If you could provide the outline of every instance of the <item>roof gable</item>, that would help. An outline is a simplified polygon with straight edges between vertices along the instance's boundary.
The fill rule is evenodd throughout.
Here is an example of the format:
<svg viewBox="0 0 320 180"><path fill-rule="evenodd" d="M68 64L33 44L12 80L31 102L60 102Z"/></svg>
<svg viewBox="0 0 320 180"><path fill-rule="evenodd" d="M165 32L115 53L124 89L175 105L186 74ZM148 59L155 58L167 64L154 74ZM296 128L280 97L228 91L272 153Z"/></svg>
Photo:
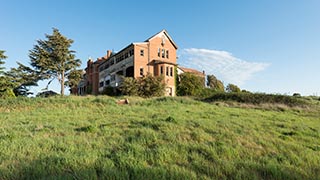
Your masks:
<svg viewBox="0 0 320 180"><path fill-rule="evenodd" d="M202 76L206 75L203 73L205 72L201 72L195 69L189 68L187 68L179 66L178 69L180 69L182 72L186 73L190 73Z"/></svg>
<svg viewBox="0 0 320 180"><path fill-rule="evenodd" d="M166 36L176 49L178 49L178 46L176 44L165 29L161 31L147 39L145 42L148 42L157 37L162 37L164 35Z"/></svg>

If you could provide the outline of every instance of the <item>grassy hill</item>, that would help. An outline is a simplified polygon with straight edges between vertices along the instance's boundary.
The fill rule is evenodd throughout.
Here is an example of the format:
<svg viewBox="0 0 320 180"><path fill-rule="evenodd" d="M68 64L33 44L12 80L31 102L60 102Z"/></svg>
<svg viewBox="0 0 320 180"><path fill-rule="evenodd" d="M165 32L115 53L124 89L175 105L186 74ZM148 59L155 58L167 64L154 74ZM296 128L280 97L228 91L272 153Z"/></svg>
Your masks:
<svg viewBox="0 0 320 180"><path fill-rule="evenodd" d="M292 107L270 108L270 106L247 106L235 104L204 102L182 97L170 98L154 98L150 99L130 98L130 105L116 105L116 99L109 97L54 97L52 98L20 98L4 100L0 100L0 179L152 179L320 179L320 106L315 103L310 107Z"/></svg>

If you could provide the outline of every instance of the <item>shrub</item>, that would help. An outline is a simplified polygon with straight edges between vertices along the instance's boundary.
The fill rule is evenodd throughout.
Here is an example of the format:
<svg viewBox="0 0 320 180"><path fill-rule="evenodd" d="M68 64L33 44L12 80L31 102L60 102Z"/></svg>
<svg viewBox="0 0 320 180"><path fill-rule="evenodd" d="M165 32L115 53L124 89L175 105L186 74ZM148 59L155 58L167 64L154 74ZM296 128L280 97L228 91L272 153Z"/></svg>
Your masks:
<svg viewBox="0 0 320 180"><path fill-rule="evenodd" d="M293 96L296 97L301 97L301 94L299 93L294 93Z"/></svg>
<svg viewBox="0 0 320 180"><path fill-rule="evenodd" d="M249 91L244 89L240 91L243 93L252 93Z"/></svg>
<svg viewBox="0 0 320 180"><path fill-rule="evenodd" d="M184 73L178 76L180 80L177 89L177 95L182 96L195 96L199 94L200 92L204 87L204 85L203 78L197 76L190 73Z"/></svg>
<svg viewBox="0 0 320 180"><path fill-rule="evenodd" d="M165 85L163 76L152 76L151 74L147 74L147 75L139 79L138 80L138 95L142 97L148 97L159 96L163 96L165 91Z"/></svg>
<svg viewBox="0 0 320 180"><path fill-rule="evenodd" d="M6 89L2 91L0 91L0 98L9 98L16 97L12 89Z"/></svg>
<svg viewBox="0 0 320 180"><path fill-rule="evenodd" d="M120 86L120 90L123 95L135 96L138 95L138 84L137 80L132 77L125 77L127 78L123 78L123 81Z"/></svg>
<svg viewBox="0 0 320 180"><path fill-rule="evenodd" d="M216 93L218 91L215 89L207 88L203 88L199 90L195 96L199 98L203 98L210 97Z"/></svg>
<svg viewBox="0 0 320 180"><path fill-rule="evenodd" d="M119 89L115 87L108 86L104 88L101 94L111 96L116 96L120 95L120 90Z"/></svg>
<svg viewBox="0 0 320 180"><path fill-rule="evenodd" d="M237 92L235 93L240 92L241 92L240 88L236 85L232 84L228 84L226 88L226 91L230 93L231 92Z"/></svg>
<svg viewBox="0 0 320 180"><path fill-rule="evenodd" d="M131 77L127 77L123 79L123 81L120 86L120 90L123 95L128 95L133 96L138 95L142 97L144 97L163 96L165 91L165 87L164 78L161 76L152 76L151 74L147 74L147 75L138 79L137 80Z"/></svg>
<svg viewBox="0 0 320 180"><path fill-rule="evenodd" d="M205 98L204 101L208 102L221 101L234 101L242 103L259 104L264 104L268 103L273 104L282 104L293 107L293 106L297 106L306 105L306 101L303 101L302 99L290 96L280 95L267 94L257 93L216 93L209 98Z"/></svg>
<svg viewBox="0 0 320 180"><path fill-rule="evenodd" d="M217 79L214 75L207 75L207 85L208 87L217 91L224 92L224 85L222 81Z"/></svg>

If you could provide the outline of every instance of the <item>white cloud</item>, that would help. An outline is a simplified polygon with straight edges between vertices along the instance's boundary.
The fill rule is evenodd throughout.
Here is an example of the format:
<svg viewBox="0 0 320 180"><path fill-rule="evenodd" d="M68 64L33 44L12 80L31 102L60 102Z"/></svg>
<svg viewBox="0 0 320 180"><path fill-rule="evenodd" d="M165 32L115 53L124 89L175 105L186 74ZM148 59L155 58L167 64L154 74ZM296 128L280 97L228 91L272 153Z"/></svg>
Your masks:
<svg viewBox="0 0 320 180"><path fill-rule="evenodd" d="M214 74L217 78L222 80L226 83L232 83L240 86L244 84L248 80L256 73L265 69L270 65L266 63L249 62L233 56L230 52L206 49L201 49L191 48L189 49L185 49L180 52L179 63L182 66L196 69L200 71L205 70L206 74Z"/></svg>

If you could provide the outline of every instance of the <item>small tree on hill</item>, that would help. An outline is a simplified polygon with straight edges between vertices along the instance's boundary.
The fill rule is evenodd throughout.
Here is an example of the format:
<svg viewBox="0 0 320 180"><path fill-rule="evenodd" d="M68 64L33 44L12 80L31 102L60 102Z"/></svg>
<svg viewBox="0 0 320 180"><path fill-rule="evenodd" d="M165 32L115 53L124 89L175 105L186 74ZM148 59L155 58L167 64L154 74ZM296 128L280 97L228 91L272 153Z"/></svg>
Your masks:
<svg viewBox="0 0 320 180"><path fill-rule="evenodd" d="M235 93L241 92L241 89L236 85L232 84L228 84L226 88L226 91L230 93L231 92L237 92Z"/></svg>
<svg viewBox="0 0 320 180"><path fill-rule="evenodd" d="M74 40L69 39L61 34L58 29L53 28L53 35L46 35L46 40L38 40L36 45L34 47L30 52L29 56L31 61L31 65L34 69L33 68L33 73L39 74L42 79L58 79L61 86L61 90L60 92L63 97L66 77L75 68L80 66L80 60L75 58L75 51L69 49Z"/></svg>
<svg viewBox="0 0 320 180"><path fill-rule="evenodd" d="M207 75L207 85L208 87L217 91L224 92L224 87L223 82L219 80L213 75Z"/></svg>

